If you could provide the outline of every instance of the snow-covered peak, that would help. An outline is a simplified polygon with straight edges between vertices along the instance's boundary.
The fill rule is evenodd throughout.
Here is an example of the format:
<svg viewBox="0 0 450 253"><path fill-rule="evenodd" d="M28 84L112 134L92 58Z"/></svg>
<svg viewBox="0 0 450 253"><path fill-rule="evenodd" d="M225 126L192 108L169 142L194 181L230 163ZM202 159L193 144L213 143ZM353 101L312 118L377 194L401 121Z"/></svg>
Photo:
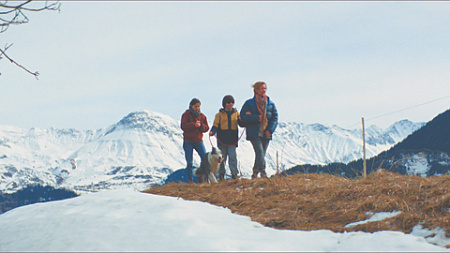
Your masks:
<svg viewBox="0 0 450 253"><path fill-rule="evenodd" d="M172 118L166 115L148 110L133 112L121 119L118 123L113 125L106 131L105 135L115 131L122 130L132 129L140 131L161 132L167 132L168 128L172 128L178 126L178 122Z"/></svg>
<svg viewBox="0 0 450 253"><path fill-rule="evenodd" d="M385 133L389 133L394 136L407 136L425 125L425 123L414 123L410 121L405 119L397 122L392 125L386 129ZM395 142L401 141L400 139L396 139Z"/></svg>

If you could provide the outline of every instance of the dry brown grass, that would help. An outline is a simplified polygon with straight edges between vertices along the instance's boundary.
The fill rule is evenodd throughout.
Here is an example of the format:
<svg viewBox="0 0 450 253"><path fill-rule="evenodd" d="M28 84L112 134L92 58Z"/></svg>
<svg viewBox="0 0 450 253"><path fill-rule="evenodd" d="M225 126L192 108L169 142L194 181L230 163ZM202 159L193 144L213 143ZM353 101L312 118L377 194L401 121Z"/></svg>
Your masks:
<svg viewBox="0 0 450 253"><path fill-rule="evenodd" d="M370 174L364 179L356 179L352 180L326 174L300 174L284 177L276 177L252 180L246 179L222 181L214 185L202 184L171 183L160 187L154 187L145 191L147 193L178 197L188 200L197 200L228 208L235 213L248 216L253 220L269 227L280 229L309 230L328 229L336 232L351 231L361 231L372 232L382 230L392 230L410 233L413 227L418 224L430 229L438 226L443 228L446 232L446 236L450 238L450 195L449 191L450 181L450 175L438 176L424 178L417 176L406 176L392 173L381 170ZM381 212L402 211L398 216L376 222L371 222L350 228L343 228L346 224L367 219L369 210L374 213Z"/></svg>

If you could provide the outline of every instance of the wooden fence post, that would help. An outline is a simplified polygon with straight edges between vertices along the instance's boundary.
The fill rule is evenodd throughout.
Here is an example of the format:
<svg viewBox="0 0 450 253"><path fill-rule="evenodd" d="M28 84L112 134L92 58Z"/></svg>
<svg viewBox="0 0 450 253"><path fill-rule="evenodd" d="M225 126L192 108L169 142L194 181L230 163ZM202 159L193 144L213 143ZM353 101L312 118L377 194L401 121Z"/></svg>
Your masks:
<svg viewBox="0 0 450 253"><path fill-rule="evenodd" d="M364 119L363 117L361 118L362 122L362 131L363 147L363 177L366 178L367 174L366 159L365 142L365 130L364 123Z"/></svg>

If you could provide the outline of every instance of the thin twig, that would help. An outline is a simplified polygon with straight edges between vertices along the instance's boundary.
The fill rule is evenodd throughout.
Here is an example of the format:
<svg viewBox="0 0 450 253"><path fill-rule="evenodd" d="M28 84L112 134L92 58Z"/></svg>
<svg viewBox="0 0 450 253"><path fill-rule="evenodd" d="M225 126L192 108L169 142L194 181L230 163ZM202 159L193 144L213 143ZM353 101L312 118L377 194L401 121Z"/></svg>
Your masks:
<svg viewBox="0 0 450 253"><path fill-rule="evenodd" d="M288 183L285 178L285 176L282 176L282 177L289 189L293 192L294 192L294 191Z"/></svg>
<svg viewBox="0 0 450 253"><path fill-rule="evenodd" d="M1 51L0 58L2 54L3 55L12 63L13 63L19 67L23 69L32 75L35 76L36 80L37 78L38 80L39 72L34 72L34 73L29 70L12 59L8 56L5 52L7 49L6 47L5 51L2 51L4 50L0 49L0 53Z"/></svg>

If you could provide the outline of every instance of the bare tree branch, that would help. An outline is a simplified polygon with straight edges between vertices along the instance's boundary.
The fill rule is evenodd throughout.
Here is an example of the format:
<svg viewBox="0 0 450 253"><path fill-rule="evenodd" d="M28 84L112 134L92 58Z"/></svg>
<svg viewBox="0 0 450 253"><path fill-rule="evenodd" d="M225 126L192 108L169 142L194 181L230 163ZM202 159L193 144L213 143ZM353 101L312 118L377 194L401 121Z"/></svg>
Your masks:
<svg viewBox="0 0 450 253"><path fill-rule="evenodd" d="M8 29L10 25L18 25L28 23L29 21L28 17L26 16L24 12L38 12L46 10L50 10L55 11L55 10L60 11L60 5L59 0L50 2L45 1L43 7L36 8L28 7L32 0L28 0L20 2L18 1L14 1L10 4L8 0L2 1L0 0L0 33L4 32ZM12 44L5 47L5 49L0 49L0 60L3 59L2 55L6 58L12 63L23 69L29 73L35 76L36 79L38 79L39 72L32 72L23 66L19 64L10 57L5 53L6 51ZM37 3L42 3L42 1L37 1Z"/></svg>
<svg viewBox="0 0 450 253"><path fill-rule="evenodd" d="M12 63L23 69L29 73L35 76L36 80L37 78L38 80L39 72L32 72L23 66L19 64L8 56L5 52L12 44L10 45L5 47L5 48L3 51L0 47L0 59L2 59L2 55L3 55Z"/></svg>
<svg viewBox="0 0 450 253"><path fill-rule="evenodd" d="M0 3L0 9L6 9L6 11L0 11L0 26L1 28L0 33L4 32L8 29L10 25L17 25L21 24L28 23L29 19L24 13L24 11L37 12L47 10L54 10L52 11L58 10L59 12L61 4L60 5L59 1L53 2L49 4L48 1L45 1L44 6L39 8L28 8L27 5L31 3L33 0L28 0L18 4L14 5L12 4L8 4L8 0L3 3ZM17 2L12 2L15 3Z"/></svg>

